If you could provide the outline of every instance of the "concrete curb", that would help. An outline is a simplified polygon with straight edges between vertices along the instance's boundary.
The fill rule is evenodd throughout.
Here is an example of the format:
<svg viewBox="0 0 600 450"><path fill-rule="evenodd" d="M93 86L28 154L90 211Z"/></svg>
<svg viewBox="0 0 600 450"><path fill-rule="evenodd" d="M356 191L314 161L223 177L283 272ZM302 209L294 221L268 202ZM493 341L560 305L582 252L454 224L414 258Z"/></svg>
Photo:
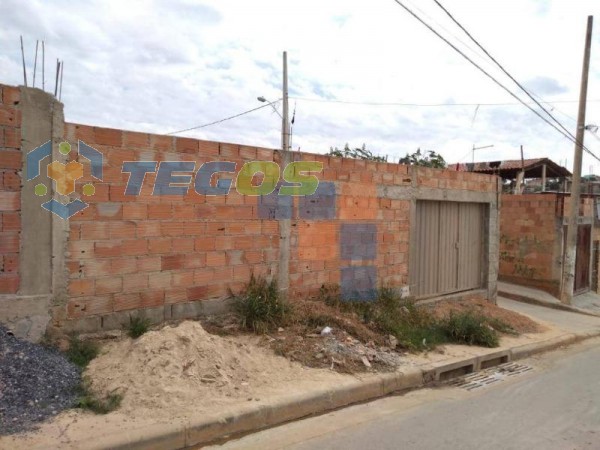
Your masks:
<svg viewBox="0 0 600 450"><path fill-rule="evenodd" d="M553 303L517 294L499 290L497 296L539 306L541 306L557 310L571 312L594 317L600 317L600 315L589 311L578 308L560 303Z"/></svg>
<svg viewBox="0 0 600 450"><path fill-rule="evenodd" d="M305 394L282 397L269 404L254 405L216 415L192 417L185 421L171 423L136 429L121 434L97 437L91 445L89 441L74 444L76 448L83 448L97 450L175 450L206 444L230 437L271 427L309 416L322 413L353 404L376 399L392 393L421 387L432 381L440 381L502 363L527 357L591 338L600 336L600 332L574 334L570 333L543 341L488 353L483 355L419 367L409 368L403 372L398 372L375 375L364 380L356 379L347 382L332 390L317 390Z"/></svg>

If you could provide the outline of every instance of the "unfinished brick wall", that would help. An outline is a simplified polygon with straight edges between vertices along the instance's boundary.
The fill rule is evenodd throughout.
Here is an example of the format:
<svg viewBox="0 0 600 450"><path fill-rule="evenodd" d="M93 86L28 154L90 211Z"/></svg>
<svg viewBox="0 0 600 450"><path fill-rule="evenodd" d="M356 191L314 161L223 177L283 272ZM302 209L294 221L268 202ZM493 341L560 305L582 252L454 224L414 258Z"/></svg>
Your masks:
<svg viewBox="0 0 600 450"><path fill-rule="evenodd" d="M481 284L490 299L495 299L497 268L497 178L481 174L405 166L277 150L65 123L62 104L40 89L2 87L0 114L1 139L0 238L3 270L0 274L0 320L24 328L24 334L38 340L47 325L84 332L126 326L132 312L141 312L155 322L191 317L220 309L230 290L240 290L253 273L278 280L290 299L316 295L323 285L338 284L345 299L373 299L378 286L409 287L411 235L417 202L423 200L488 203L485 252L489 259ZM280 182L272 194L261 196L240 195L236 189L236 177L245 162L266 161L279 164L282 183L284 169L290 162L313 161L322 163L317 191L311 196L279 196ZM185 170L192 182L184 195L154 195L156 171L146 174L138 196L125 193L130 174L122 165L128 161L191 162L194 170ZM207 162L235 163L235 173L220 172L212 177L233 182L228 195L198 195L194 182L195 172ZM83 177L75 180L75 191L59 196L66 184L59 174L76 166L75 161L82 163ZM78 141L94 148L102 155L102 176L92 176L92 158L100 157L97 152L79 154ZM40 164L35 181L21 182L25 154L31 155L31 164ZM77 197L88 206L65 221L60 215ZM263 178L261 174L253 176L254 185L260 185ZM68 156L58 150L66 150L63 141L72 145ZM46 194L33 188L38 184L50 190Z"/></svg>
<svg viewBox="0 0 600 450"><path fill-rule="evenodd" d="M258 197L242 196L232 188L228 196L203 196L196 193L192 186L185 197L152 195L156 173L148 174L139 196L124 195L129 173L122 173L123 161L194 161L196 171L201 164L210 161L233 161L240 167L246 161L259 159L273 161L273 151L235 145L137 133L66 123L65 136L74 145L79 138L105 154L104 181L96 185L96 193L86 199L90 206L70 219L69 253L67 262L70 274L69 287L68 318L73 318L225 296L229 289L238 290L249 279L251 271L258 275L276 275L279 241L278 221L258 218ZM79 186L94 181L87 166L84 177L78 181Z"/></svg>
<svg viewBox="0 0 600 450"><path fill-rule="evenodd" d="M121 172L123 161L194 161L196 170L207 161L235 161L238 170L246 162L255 160L281 162L281 152L261 148L131 132L66 123L64 136L73 145L80 139L105 154L104 181L96 184L96 194L85 199L91 206L70 219L68 267L70 273L67 319L223 297L231 290L238 290L254 274L278 277L281 220L291 219L289 267L290 298L315 294L323 284L339 284L346 295L367 297L381 284L400 286L408 283L408 258L411 199L388 198L381 191L386 187L449 189L495 193L496 178L483 175L346 159L303 153L292 154L294 160L323 162L318 190L312 197L282 197L274 193L264 197L242 196L233 187L227 196L206 196L197 194L192 186L185 197L151 195L156 174L147 174L140 196L124 195L129 174ZM78 181L78 192L82 184L94 182L86 165L84 177ZM223 174L227 178L236 179L234 174Z"/></svg>
<svg viewBox="0 0 600 450"><path fill-rule="evenodd" d="M19 287L19 258L20 236L20 218L21 202L20 198L22 161L21 152L21 115L18 107L20 99L20 93L18 88L0 85L0 294L12 294L17 292Z"/></svg>
<svg viewBox="0 0 600 450"><path fill-rule="evenodd" d="M500 279L536 287L558 296L562 272L562 258L565 221L569 214L571 200L569 196L554 194L529 194L525 195L503 195L501 200L500 219ZM592 199L582 199L580 206L580 215L590 220L593 209Z"/></svg>

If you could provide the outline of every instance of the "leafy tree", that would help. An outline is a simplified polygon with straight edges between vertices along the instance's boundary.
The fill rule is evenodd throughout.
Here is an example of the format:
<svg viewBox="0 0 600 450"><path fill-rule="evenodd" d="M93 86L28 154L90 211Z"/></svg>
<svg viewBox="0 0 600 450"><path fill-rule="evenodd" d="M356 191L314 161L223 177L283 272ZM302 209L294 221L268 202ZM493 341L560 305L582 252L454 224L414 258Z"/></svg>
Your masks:
<svg viewBox="0 0 600 450"><path fill-rule="evenodd" d="M439 168L446 168L447 164L443 157L438 153L432 150L427 150L422 153L420 148L418 148L417 151L410 155L407 153L405 157L400 159L399 163L401 164L422 166L426 167Z"/></svg>
<svg viewBox="0 0 600 450"><path fill-rule="evenodd" d="M361 148L357 148L351 149L347 142L342 150L336 148L330 147L329 156L342 157L358 159L367 160L378 162L387 162L387 155L386 157L374 155L371 151L367 150L364 143Z"/></svg>

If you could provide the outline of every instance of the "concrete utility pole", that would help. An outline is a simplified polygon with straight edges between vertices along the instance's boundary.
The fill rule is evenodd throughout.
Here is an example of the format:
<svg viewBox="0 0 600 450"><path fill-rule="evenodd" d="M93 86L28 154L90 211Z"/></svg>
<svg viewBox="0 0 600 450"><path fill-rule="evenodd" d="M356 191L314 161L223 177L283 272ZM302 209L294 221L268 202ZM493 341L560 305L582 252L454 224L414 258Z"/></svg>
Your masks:
<svg viewBox="0 0 600 450"><path fill-rule="evenodd" d="M287 52L283 51L283 103L282 126L282 150L289 150L289 124L288 117L289 113L288 104L288 85L287 56Z"/></svg>
<svg viewBox="0 0 600 450"><path fill-rule="evenodd" d="M581 82L578 117L574 155L572 186L571 191L570 212L567 230L567 244L563 269L563 276L561 294L561 300L563 303L570 304L574 294L574 287L577 245L578 216L579 212L581 168L582 164L582 157L585 123L586 104L592 33L593 21L593 16L588 16L586 37Z"/></svg>
<svg viewBox="0 0 600 450"><path fill-rule="evenodd" d="M280 235L279 248L278 286L282 299L287 299L289 286L289 257L291 249L290 241L291 237L291 217L279 219L279 231ZM282 143L281 168L292 162L292 155L289 151L290 133L288 116L289 112L288 107L288 83L287 60L287 52L283 51L283 100L282 123Z"/></svg>

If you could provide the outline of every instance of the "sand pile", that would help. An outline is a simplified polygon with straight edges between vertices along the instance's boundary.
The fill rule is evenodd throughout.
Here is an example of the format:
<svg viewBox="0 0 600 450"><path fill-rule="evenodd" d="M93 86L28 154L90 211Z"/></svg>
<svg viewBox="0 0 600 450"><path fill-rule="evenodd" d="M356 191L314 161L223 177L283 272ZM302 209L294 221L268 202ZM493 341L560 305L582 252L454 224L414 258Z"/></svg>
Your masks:
<svg viewBox="0 0 600 450"><path fill-rule="evenodd" d="M107 344L101 355L91 362L84 374L90 378L92 390L102 394L119 393L124 395L121 412L134 411L140 408L160 408L165 412L179 405L195 406L196 410L240 400L257 401L260 395L266 394L274 383L298 380L307 370L254 344L248 337L221 337L207 333L198 322L187 321L176 326L148 332L136 340L127 339Z"/></svg>

